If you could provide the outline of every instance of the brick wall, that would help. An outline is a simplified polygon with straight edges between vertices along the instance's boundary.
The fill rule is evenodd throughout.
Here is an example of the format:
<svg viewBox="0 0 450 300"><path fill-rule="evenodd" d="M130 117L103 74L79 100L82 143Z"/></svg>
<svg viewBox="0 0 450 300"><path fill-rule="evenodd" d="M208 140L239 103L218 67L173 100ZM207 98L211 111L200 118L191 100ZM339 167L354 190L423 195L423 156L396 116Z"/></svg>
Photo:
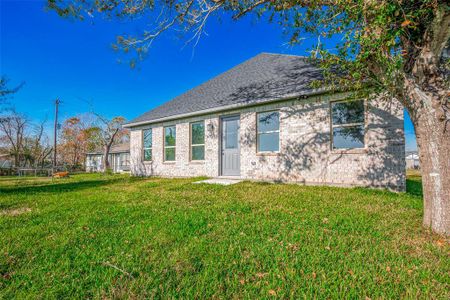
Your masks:
<svg viewBox="0 0 450 300"><path fill-rule="evenodd" d="M403 123L403 109L397 101L384 101L380 99L367 100L365 148L343 151L331 150L330 119L330 101L345 99L348 95L342 93L333 95L317 96L306 99L287 101L246 108L219 114L213 114L132 128L131 133L131 169L133 174L147 176L155 175L172 177L203 176L214 177L219 175L219 118L224 115L240 113L241 178L248 179L293 182L308 184L323 184L349 186L357 185L388 188L401 191L405 189L405 161ZM280 110L280 152L276 154L258 154L256 150L256 112ZM189 157L189 122L205 120L205 160L201 162L190 162ZM176 162L163 162L163 126L176 125ZM146 128L153 128L153 162L142 162L142 131Z"/></svg>

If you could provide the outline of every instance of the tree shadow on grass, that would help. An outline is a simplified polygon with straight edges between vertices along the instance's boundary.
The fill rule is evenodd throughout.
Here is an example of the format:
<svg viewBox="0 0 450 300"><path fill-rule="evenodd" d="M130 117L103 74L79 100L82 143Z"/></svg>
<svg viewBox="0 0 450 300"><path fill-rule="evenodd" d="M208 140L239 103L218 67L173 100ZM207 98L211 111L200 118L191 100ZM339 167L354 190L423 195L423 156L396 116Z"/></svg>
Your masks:
<svg viewBox="0 0 450 300"><path fill-rule="evenodd" d="M12 187L4 187L0 188L0 195L5 194L23 194L46 193L53 192L58 193L75 191L87 189L108 185L115 183L122 180L119 177L114 179L102 180L92 180L72 182L60 183L56 183L40 185Z"/></svg>
<svg viewBox="0 0 450 300"><path fill-rule="evenodd" d="M419 197L423 197L422 183L420 178L418 177L411 177L413 178L408 178L406 181L406 193L412 196Z"/></svg>

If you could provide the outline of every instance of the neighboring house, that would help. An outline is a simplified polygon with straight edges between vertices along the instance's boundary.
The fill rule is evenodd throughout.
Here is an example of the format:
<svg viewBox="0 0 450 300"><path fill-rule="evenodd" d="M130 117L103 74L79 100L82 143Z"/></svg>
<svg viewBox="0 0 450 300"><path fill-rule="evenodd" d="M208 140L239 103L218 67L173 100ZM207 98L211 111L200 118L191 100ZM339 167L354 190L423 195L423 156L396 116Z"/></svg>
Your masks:
<svg viewBox="0 0 450 300"><path fill-rule="evenodd" d="M409 169L418 169L420 168L419 157L418 153L415 151L411 151L406 153L406 168Z"/></svg>
<svg viewBox="0 0 450 300"><path fill-rule="evenodd" d="M109 157L109 161L111 169L116 173L122 172L126 172L130 171L130 147L129 143L124 143L113 146L110 151ZM86 172L99 172L103 171L103 150L92 152L86 154Z"/></svg>
<svg viewBox="0 0 450 300"><path fill-rule="evenodd" d="M320 185L360 186L381 187L400 191L405 189L405 153L402 106L396 100L386 101L371 96L366 99L354 98L348 93L331 93L325 89L311 89L311 82L322 78L320 70L304 57L263 53L239 65L133 120L124 126L131 130L131 171L133 175L179 177L203 176L216 177L220 176L256 180L295 182Z"/></svg>
<svg viewBox="0 0 450 300"><path fill-rule="evenodd" d="M14 156L9 153L5 150L1 149L0 152L0 176L11 175L13 175L16 171L15 167L13 169L14 163Z"/></svg>
<svg viewBox="0 0 450 300"><path fill-rule="evenodd" d="M7 153L0 153L0 169L8 169L12 168L12 167L14 163L14 158L11 154Z"/></svg>

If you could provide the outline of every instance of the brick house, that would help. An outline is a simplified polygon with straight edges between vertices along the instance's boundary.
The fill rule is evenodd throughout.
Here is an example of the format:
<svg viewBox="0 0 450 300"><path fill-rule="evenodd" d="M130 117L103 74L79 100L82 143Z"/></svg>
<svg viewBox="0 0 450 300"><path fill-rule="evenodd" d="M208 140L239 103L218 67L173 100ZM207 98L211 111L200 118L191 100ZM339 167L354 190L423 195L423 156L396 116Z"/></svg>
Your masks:
<svg viewBox="0 0 450 300"><path fill-rule="evenodd" d="M262 53L164 104L138 117L125 125L131 130L130 145L130 165L132 174L142 176L189 177L193 176L226 177L256 180L291 182L319 185L358 186L380 187L400 191L405 190L405 146L403 126L403 109L397 101L387 101L368 95L361 98L348 93L331 93L328 89L311 89L311 82L322 77L320 70L304 57L288 55Z"/></svg>

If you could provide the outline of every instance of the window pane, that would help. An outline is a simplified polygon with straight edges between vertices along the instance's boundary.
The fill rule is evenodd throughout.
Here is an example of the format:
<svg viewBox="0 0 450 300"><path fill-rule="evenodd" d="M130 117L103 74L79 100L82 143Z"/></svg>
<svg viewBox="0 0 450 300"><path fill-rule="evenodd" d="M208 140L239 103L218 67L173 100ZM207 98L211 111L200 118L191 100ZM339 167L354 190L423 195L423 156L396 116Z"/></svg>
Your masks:
<svg viewBox="0 0 450 300"><path fill-rule="evenodd" d="M144 149L144 161L151 161L152 159L152 149Z"/></svg>
<svg viewBox="0 0 450 300"><path fill-rule="evenodd" d="M228 149L236 149L237 147L237 132L233 131L227 131L225 135L225 148Z"/></svg>
<svg viewBox="0 0 450 300"><path fill-rule="evenodd" d="M175 148L165 148L165 161L175 161Z"/></svg>
<svg viewBox="0 0 450 300"><path fill-rule="evenodd" d="M128 166L129 164L129 154L124 153L120 155L120 166Z"/></svg>
<svg viewBox="0 0 450 300"><path fill-rule="evenodd" d="M332 104L332 120L333 124L340 124L357 123L364 122L364 100L357 100L359 101L337 102Z"/></svg>
<svg viewBox="0 0 450 300"><path fill-rule="evenodd" d="M200 123L193 123L191 126L191 127L192 133L191 131L192 144L204 144L204 123L202 122L198 122Z"/></svg>
<svg viewBox="0 0 450 300"><path fill-rule="evenodd" d="M204 146L192 146L192 160L204 160Z"/></svg>
<svg viewBox="0 0 450 300"><path fill-rule="evenodd" d="M333 128L333 149L352 148L364 148L364 125L359 125L357 126L345 127Z"/></svg>
<svg viewBox="0 0 450 300"><path fill-rule="evenodd" d="M238 120L231 120L225 122L225 138L224 136L225 142L225 148L228 149L234 149L238 148Z"/></svg>
<svg viewBox="0 0 450 300"><path fill-rule="evenodd" d="M143 137L144 148L148 148L152 147L152 130L150 129L146 129L148 130L144 130L143 133L144 136Z"/></svg>
<svg viewBox="0 0 450 300"><path fill-rule="evenodd" d="M277 132L273 132L275 133L259 134L258 137L259 137L258 142L258 150L259 152L270 151L279 151L279 133Z"/></svg>
<svg viewBox="0 0 450 300"><path fill-rule="evenodd" d="M176 130L175 126L171 126L173 127L166 127L164 128L165 132L165 146L175 146L176 134Z"/></svg>
<svg viewBox="0 0 450 300"><path fill-rule="evenodd" d="M279 130L279 112L267 112L265 113L259 113L258 116L258 132L277 131Z"/></svg>

